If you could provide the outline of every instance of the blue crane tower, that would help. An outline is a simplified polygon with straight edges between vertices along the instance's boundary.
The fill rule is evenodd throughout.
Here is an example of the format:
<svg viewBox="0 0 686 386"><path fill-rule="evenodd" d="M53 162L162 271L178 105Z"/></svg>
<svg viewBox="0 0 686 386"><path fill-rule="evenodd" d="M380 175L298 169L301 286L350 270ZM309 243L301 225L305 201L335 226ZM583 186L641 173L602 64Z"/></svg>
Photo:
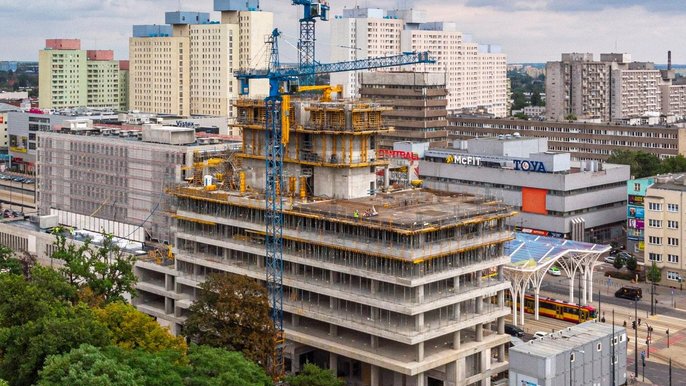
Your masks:
<svg viewBox="0 0 686 386"><path fill-rule="evenodd" d="M292 0L292 5L302 5L304 9L303 17L299 20L300 24L300 33L298 45L300 69L307 74L300 78L300 84L306 86L315 84L315 75L312 68L315 64L315 23L317 18L323 21L328 20L329 4L321 0Z"/></svg>
<svg viewBox="0 0 686 386"><path fill-rule="evenodd" d="M271 46L269 66L267 70L252 70L235 73L239 83L239 95L249 95L249 80L254 79L267 79L269 83L269 95L265 100L266 117L265 122L266 139L265 143L266 175L265 197L266 205L265 219L266 227L266 280L271 308L270 314L277 332L277 338L275 354L270 368L273 376L278 377L283 373L283 259L282 255L283 201L279 191L283 184L283 148L288 143L290 126L288 119L288 111L290 107L290 93L295 92L301 77L319 74L351 71L425 63L434 63L427 52L404 53L399 55L325 64L314 63L310 68L281 67L279 60L278 39L281 33L275 28L266 43Z"/></svg>

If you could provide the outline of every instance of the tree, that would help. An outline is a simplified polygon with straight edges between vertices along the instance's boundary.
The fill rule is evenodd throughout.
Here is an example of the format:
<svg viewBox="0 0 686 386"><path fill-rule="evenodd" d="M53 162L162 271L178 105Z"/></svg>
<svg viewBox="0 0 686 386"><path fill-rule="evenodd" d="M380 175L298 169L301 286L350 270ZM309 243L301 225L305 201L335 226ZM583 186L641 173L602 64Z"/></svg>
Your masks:
<svg viewBox="0 0 686 386"><path fill-rule="evenodd" d="M626 259L625 264L628 270L632 271L630 272L635 272L638 266L637 259L632 254L630 257Z"/></svg>
<svg viewBox="0 0 686 386"><path fill-rule="evenodd" d="M191 370L187 379L186 385L191 386L268 386L272 385L272 381L267 375L261 367L245 358L240 352L230 352L223 349L205 346L191 345L189 356Z"/></svg>
<svg viewBox="0 0 686 386"><path fill-rule="evenodd" d="M534 91L531 96L531 105L534 106L542 106L543 102L542 103L542 98L540 92L536 91Z"/></svg>
<svg viewBox="0 0 686 386"><path fill-rule="evenodd" d="M616 256L613 262L613 267L618 270L622 268L625 264L625 260L624 258L620 256Z"/></svg>
<svg viewBox="0 0 686 386"><path fill-rule="evenodd" d="M178 353L168 352L149 353L141 350L127 350L112 346L102 348L84 344L68 353L49 357L44 368L39 374L40 378L37 386L50 386L73 385L79 386L100 385L122 386L127 385L164 386L184 386L183 378L188 371L185 364L180 364Z"/></svg>
<svg viewBox="0 0 686 386"><path fill-rule="evenodd" d="M18 275L22 273L22 266L20 262L13 256L13 251L9 248L3 245L0 245L0 273L9 273Z"/></svg>
<svg viewBox="0 0 686 386"><path fill-rule="evenodd" d="M287 376L285 380L288 385L293 386L344 386L345 382L337 378L332 371L328 370L322 369L315 365L310 363L306 363L303 368L303 371L299 374Z"/></svg>
<svg viewBox="0 0 686 386"><path fill-rule="evenodd" d="M240 351L249 359L265 367L275 348L275 329L269 315L270 310L266 289L257 281L246 276L223 273L210 275L206 282L201 285L201 290L197 299L190 307L184 330L187 336L200 344L225 348L231 351Z"/></svg>
<svg viewBox="0 0 686 386"><path fill-rule="evenodd" d="M656 263L653 260L652 264L648 270L646 276L647 280L653 283L657 283L661 281L661 269L657 267Z"/></svg>
<svg viewBox="0 0 686 386"><path fill-rule="evenodd" d="M529 116L526 114L522 112L519 112L514 115L515 118L527 120L529 119Z"/></svg>
<svg viewBox="0 0 686 386"><path fill-rule="evenodd" d="M564 119L570 121L575 121L577 120L577 116L575 114L569 113L571 114L566 115Z"/></svg>
<svg viewBox="0 0 686 386"><path fill-rule="evenodd" d="M84 305L73 307L65 307L54 315L20 325L0 329L0 378L6 379L14 386L25 386L32 385L36 382L39 371L43 366L47 357L51 355L63 354L84 343L88 343L97 346L104 346L110 343L109 330L95 319L92 311Z"/></svg>
<svg viewBox="0 0 686 386"><path fill-rule="evenodd" d="M182 354L186 354L187 346L183 337L172 335L170 331L159 324L151 317L139 311L129 304L122 302L113 302L108 304L103 308L98 308L94 310L98 320L106 326L112 334L112 340L113 344L123 349L141 349L148 352L156 352L168 350L173 350Z"/></svg>
<svg viewBox="0 0 686 386"><path fill-rule="evenodd" d="M631 174L636 178L641 178L658 174L663 168L661 161L656 155L640 151L622 150L614 151L607 161L609 163L629 165L630 166Z"/></svg>
<svg viewBox="0 0 686 386"><path fill-rule="evenodd" d="M125 293L135 297L136 278L133 268L136 260L134 256L129 255L123 252L114 241L113 234L105 233L102 243L98 246L92 245L89 239L79 246L72 242L68 242L63 231L59 228L55 233L56 239L55 244L56 250L51 257L64 261L64 265L60 270L70 283L80 288L89 287L91 297L100 298L105 302L124 300Z"/></svg>

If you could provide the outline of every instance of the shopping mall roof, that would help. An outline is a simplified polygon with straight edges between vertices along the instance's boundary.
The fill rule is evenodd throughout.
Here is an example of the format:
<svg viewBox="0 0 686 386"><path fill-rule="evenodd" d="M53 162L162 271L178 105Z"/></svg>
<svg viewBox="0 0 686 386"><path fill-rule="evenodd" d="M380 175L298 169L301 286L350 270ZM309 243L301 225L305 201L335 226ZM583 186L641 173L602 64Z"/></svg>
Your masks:
<svg viewBox="0 0 686 386"><path fill-rule="evenodd" d="M569 254L580 253L585 254L592 253L601 254L610 250L611 246L607 245L595 244L552 237L548 237L519 232L515 232L516 238L505 244L505 252L510 256L511 261L508 267L522 270L533 271L543 266L547 266L554 261Z"/></svg>

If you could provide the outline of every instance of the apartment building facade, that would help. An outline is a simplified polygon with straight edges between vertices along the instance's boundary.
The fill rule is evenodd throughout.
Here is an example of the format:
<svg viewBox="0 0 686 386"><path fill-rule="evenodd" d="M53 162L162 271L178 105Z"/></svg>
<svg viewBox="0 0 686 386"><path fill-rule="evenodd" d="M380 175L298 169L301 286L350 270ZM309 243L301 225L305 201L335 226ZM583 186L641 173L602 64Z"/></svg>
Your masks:
<svg viewBox="0 0 686 386"><path fill-rule="evenodd" d="M447 101L446 74L442 73L398 72L362 72L360 94L361 98L375 101L392 109L383 113L386 124L395 129L381 136L379 140L379 147L386 149L393 149L393 142L402 141L430 141L434 146L447 145Z"/></svg>
<svg viewBox="0 0 686 386"><path fill-rule="evenodd" d="M114 61L112 50L82 50L80 39L47 39L46 48L39 51L39 107L45 109L56 109L82 107L102 108L118 110L121 106L120 98L124 88L129 86L120 82L119 61Z"/></svg>
<svg viewBox="0 0 686 386"><path fill-rule="evenodd" d="M261 61L256 61L257 54L264 51L265 43L264 37L270 33L273 27L273 13L259 11L259 3L252 0L245 2L215 0L215 10L221 12L221 22L211 21L209 13L197 12L166 12L165 17L166 25L135 25L129 42L130 58L130 108L147 113L170 114L182 116L224 116L231 120L235 117L232 102L238 97L238 85L234 73L241 68L266 68L268 55L263 55ZM268 86L265 80L251 81L251 94L267 96Z"/></svg>
<svg viewBox="0 0 686 386"><path fill-rule="evenodd" d="M661 269L662 281L666 285L675 285L681 282L686 276L684 236L686 199L686 174L657 176L654 183L647 188L644 202L645 214L645 246L644 257L646 265L650 265L653 261Z"/></svg>
<svg viewBox="0 0 686 386"><path fill-rule="evenodd" d="M519 134L526 137L547 137L549 150L559 152L569 152L574 160L607 160L615 150L639 150L654 154L662 159L679 155L686 155L686 128L675 125L636 125L569 122L543 121L512 119L498 119L468 116L450 116L448 120L449 136L454 139L467 139L477 137Z"/></svg>
<svg viewBox="0 0 686 386"><path fill-rule="evenodd" d="M476 110L486 110L496 116L505 116L507 112L507 89L506 66L507 56L502 53L499 46L491 45L481 45L472 41L471 36L458 32L456 23L444 22L427 22L425 12L418 10L387 10L372 8L354 8L344 10L343 15L331 20L332 40L331 61L341 61L399 54L406 51L429 51L437 63L412 66L414 70L422 72L440 72L446 74L446 84L449 91L447 109L451 111ZM360 84L359 74L352 73L331 74L332 84L343 84L345 96L358 96Z"/></svg>

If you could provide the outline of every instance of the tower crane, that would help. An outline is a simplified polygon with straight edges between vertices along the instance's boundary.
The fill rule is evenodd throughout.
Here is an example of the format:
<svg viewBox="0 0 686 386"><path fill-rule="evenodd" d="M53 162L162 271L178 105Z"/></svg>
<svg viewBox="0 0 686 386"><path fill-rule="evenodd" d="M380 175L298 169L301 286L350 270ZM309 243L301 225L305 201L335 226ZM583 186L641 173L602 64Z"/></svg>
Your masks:
<svg viewBox="0 0 686 386"><path fill-rule="evenodd" d="M267 70L256 70L240 71L235 74L239 82L239 95L249 95L249 80L254 79L267 79L269 83L269 96L265 98L266 168L265 198L266 204L265 218L266 228L266 279L269 298L272 307L270 313L277 335L275 355L270 366L272 375L279 377L283 372L283 347L284 343L283 328L283 242L282 238L283 228L283 200L277 189L283 185L283 148L288 143L290 126L288 119L288 111L290 107L290 93L297 92L300 78L318 74L342 72L436 62L429 57L429 52L413 52L392 56L371 58L352 61L323 64L314 63L310 68L281 67L279 60L278 39L281 33L275 28L266 43L271 46L269 66Z"/></svg>
<svg viewBox="0 0 686 386"><path fill-rule="evenodd" d="M298 45L299 55L299 64L300 68L306 75L300 78L303 85L314 85L315 81L315 76L313 72L313 67L315 63L315 23L317 18L323 21L328 20L329 4L322 0L292 0L292 5L302 5L304 9L303 16L300 20L300 33Z"/></svg>

